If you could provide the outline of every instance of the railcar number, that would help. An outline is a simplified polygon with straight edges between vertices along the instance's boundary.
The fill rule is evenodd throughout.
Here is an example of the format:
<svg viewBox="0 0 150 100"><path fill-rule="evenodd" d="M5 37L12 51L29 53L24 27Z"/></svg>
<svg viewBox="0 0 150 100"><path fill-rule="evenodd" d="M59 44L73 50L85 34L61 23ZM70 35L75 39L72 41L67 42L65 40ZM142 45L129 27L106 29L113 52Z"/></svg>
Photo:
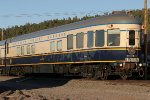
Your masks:
<svg viewBox="0 0 150 100"><path fill-rule="evenodd" d="M139 62L139 58L125 58L125 61L128 62Z"/></svg>

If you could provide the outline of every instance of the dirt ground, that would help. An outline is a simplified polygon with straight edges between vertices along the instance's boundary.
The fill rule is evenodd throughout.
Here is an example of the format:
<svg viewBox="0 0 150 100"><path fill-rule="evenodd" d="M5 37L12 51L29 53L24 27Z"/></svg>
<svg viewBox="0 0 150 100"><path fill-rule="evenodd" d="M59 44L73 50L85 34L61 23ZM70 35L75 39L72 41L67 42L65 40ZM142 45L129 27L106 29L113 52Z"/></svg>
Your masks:
<svg viewBox="0 0 150 100"><path fill-rule="evenodd" d="M58 78L40 78L26 77L28 78L21 77L23 78L17 77L8 77L0 76L0 100L150 100L150 81L146 81L138 80L140 81L132 80L125 81L121 80L113 80L103 81L99 80L97 81L81 79Z"/></svg>

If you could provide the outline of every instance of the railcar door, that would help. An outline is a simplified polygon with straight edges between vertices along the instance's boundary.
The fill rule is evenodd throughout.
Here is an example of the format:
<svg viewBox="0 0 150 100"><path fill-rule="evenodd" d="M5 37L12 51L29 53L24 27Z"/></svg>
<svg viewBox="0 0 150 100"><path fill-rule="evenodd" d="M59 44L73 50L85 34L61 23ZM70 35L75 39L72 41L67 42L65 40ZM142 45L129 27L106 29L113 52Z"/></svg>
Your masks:
<svg viewBox="0 0 150 100"><path fill-rule="evenodd" d="M129 43L128 41L129 48L130 47L140 48L140 31L139 31L135 29L136 30L129 30L128 37L129 41L128 39Z"/></svg>
<svg viewBox="0 0 150 100"><path fill-rule="evenodd" d="M134 46L135 44L135 30L129 30L129 46Z"/></svg>
<svg viewBox="0 0 150 100"><path fill-rule="evenodd" d="M140 32L138 30L134 29L129 29L127 36L127 55L126 62L139 62L138 53L139 55L138 49L139 51L140 45Z"/></svg>

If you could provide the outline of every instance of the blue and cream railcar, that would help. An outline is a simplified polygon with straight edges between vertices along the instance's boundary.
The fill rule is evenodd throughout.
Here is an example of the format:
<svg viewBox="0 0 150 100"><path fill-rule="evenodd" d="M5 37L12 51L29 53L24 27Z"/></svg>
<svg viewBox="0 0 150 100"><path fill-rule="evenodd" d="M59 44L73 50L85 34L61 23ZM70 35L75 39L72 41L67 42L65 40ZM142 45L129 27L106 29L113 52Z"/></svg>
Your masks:
<svg viewBox="0 0 150 100"><path fill-rule="evenodd" d="M119 75L124 78L131 77L133 73L139 73L139 76L143 77L144 73L141 58L141 36L142 38L141 29L141 22L137 19L132 16L124 15L107 15L109 16L104 16L90 19L61 26L27 34L19 36L0 42L0 52L1 60L0 62L1 66L10 67L10 72L15 69L15 72L22 70L21 73L25 72L40 73L53 73L74 74L81 75L87 77L101 78L103 79L110 75Z"/></svg>

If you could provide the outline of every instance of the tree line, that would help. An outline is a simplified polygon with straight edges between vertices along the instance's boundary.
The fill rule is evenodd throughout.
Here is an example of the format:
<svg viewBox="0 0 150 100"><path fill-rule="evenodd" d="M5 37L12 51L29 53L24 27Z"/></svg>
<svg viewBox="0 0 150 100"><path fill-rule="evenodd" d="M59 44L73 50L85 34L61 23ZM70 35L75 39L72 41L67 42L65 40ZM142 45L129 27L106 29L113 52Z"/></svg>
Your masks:
<svg viewBox="0 0 150 100"><path fill-rule="evenodd" d="M7 28L2 31L4 31L4 39L10 38L13 37L20 35L21 35L37 31L45 29L51 28L62 25L71 23L79 21L84 20L91 18L97 17L98 16L102 16L100 15L97 15L93 16L85 16L81 18L76 17L78 16L71 18L70 17L65 19L66 18L62 19L57 19L45 21L37 24L36 23L30 24L32 23L28 23L24 25L16 26L18 25L11 27ZM137 9L138 10L134 10L130 11L130 15L131 14L136 17L139 17L142 21L143 23L144 21L144 14L143 12L145 11L141 10ZM149 12L148 16L148 20L149 28L150 30L150 9L147 11ZM126 13L128 11L123 10L121 11L118 12ZM104 15L108 15L108 13L104 13ZM1 32L2 30L3 29L0 29ZM1 39L1 35L0 37Z"/></svg>

